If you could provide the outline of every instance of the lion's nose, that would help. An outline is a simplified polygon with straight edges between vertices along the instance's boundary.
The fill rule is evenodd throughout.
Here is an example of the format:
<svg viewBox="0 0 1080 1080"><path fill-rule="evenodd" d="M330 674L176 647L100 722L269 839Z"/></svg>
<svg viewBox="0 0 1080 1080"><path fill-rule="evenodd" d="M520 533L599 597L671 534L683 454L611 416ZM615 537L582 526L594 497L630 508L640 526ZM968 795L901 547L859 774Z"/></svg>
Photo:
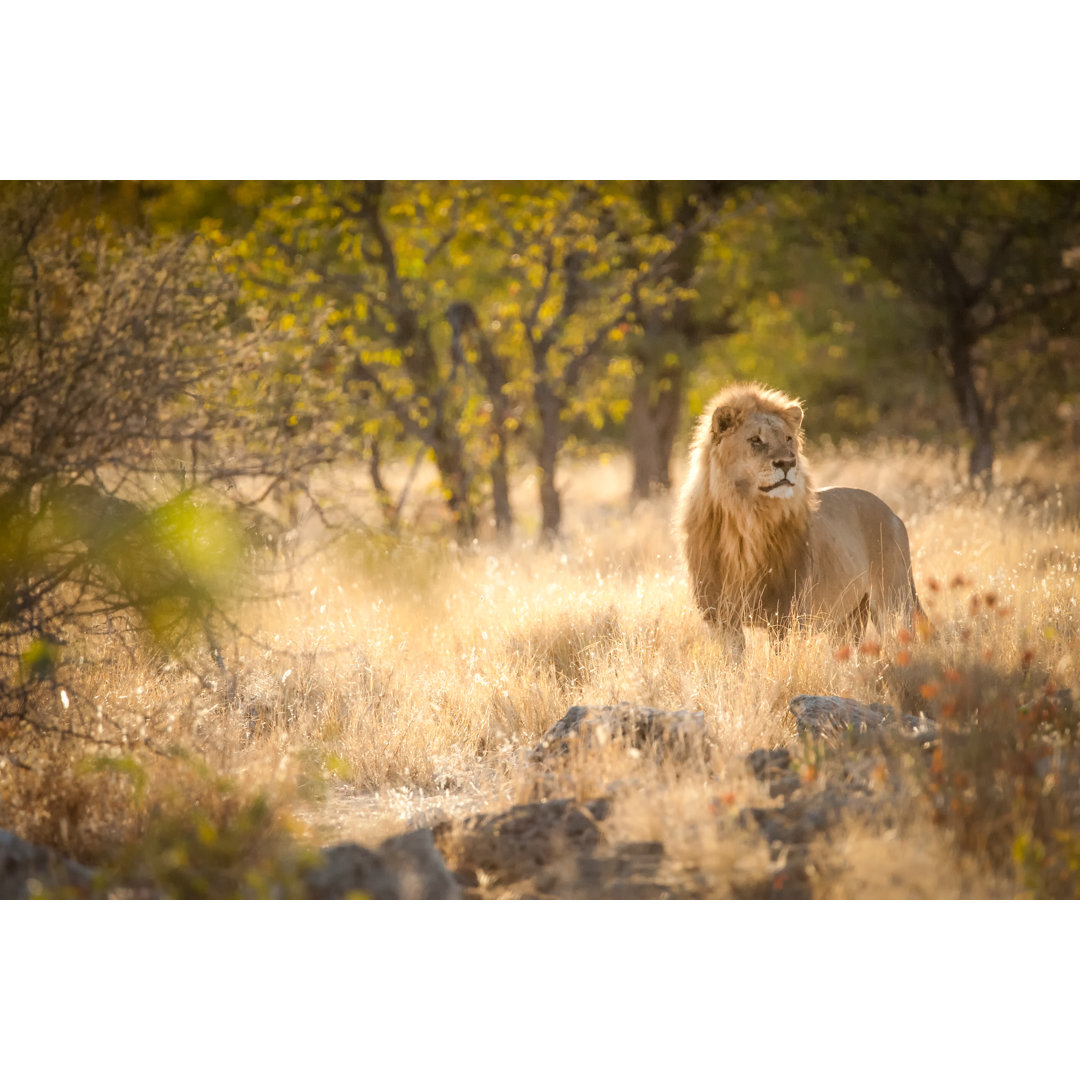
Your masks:
<svg viewBox="0 0 1080 1080"><path fill-rule="evenodd" d="M795 458L784 458L786 459L774 460L772 463L774 467L781 470L785 473L796 466L796 462Z"/></svg>

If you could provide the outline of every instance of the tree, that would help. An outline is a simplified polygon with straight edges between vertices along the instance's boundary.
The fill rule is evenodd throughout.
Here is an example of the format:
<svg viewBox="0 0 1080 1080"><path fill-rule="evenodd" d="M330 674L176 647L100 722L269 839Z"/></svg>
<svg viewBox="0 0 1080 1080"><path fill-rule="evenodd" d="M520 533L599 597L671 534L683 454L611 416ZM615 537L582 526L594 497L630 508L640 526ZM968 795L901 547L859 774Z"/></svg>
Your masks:
<svg viewBox="0 0 1080 1080"><path fill-rule="evenodd" d="M571 425L582 419L597 431L610 419L621 423L634 408L633 381L642 382L640 356L651 354L644 342L651 333L661 333L674 308L693 295L678 282L692 276L697 234L709 220L690 202L690 212L664 222L648 216L635 184L526 185L500 196L497 217L500 224L492 241L507 253L501 273L510 286L497 291L488 305L500 334L506 369L521 372L517 384L524 392L532 433L531 444L539 479L542 535L549 540L558 535L561 523L561 499L557 483L558 462ZM673 381L661 389L666 401L680 399L679 386ZM667 456L674 436L676 406L666 426Z"/></svg>
<svg viewBox="0 0 1080 1080"><path fill-rule="evenodd" d="M266 208L251 234L232 247L236 269L254 300L272 303L292 337L282 357L282 382L303 388L303 399L289 401L298 427L361 411L360 432L372 438L406 439L425 447L439 471L446 506L463 542L477 534L479 504L490 484L497 530L506 532L512 519L509 498L512 441L524 425L539 476L542 535L556 536L562 517L555 472L569 421L584 414L596 428L626 399L595 394L589 377L625 352L624 340L635 331L635 305L661 309L671 299L668 259L679 231L652 228L625 186L605 184L536 184L365 183L301 185Z"/></svg>
<svg viewBox="0 0 1080 1080"><path fill-rule="evenodd" d="M509 323L505 334L524 345L523 381L528 390L536 430L531 442L539 476L542 536L550 541L558 535L561 524L561 499L557 484L557 461L565 439L567 422L583 412L598 429L608 413L620 411L620 400L591 394L585 378L604 360L625 352L625 339L636 330L634 309L646 301L660 307L672 300L668 274L674 239L650 227L635 201L617 186L580 184L537 191L526 190L502 201L503 234L510 248L504 272L510 277L512 298L498 307L498 323Z"/></svg>
<svg viewBox="0 0 1080 1080"><path fill-rule="evenodd" d="M217 632L220 596L236 582L243 539L238 523L210 490L211 485L257 475L268 463L229 454L249 443L231 399L235 381L260 363L260 335L235 324L239 314L227 281L217 272L204 246L190 241L150 242L81 224L67 213L63 191L45 184L7 184L0 191L0 520L0 722L21 718L43 682L54 680L66 644L103 624L147 631L165 648L197 635L221 661Z"/></svg>
<svg viewBox="0 0 1080 1080"><path fill-rule="evenodd" d="M990 362L990 345L1041 324L1062 333L1075 326L1080 315L1077 298L1080 281L1075 253L1080 243L1080 184L1072 182L892 182L888 183L831 183L817 187L809 213L821 222L827 235L847 253L864 258L880 275L892 281L922 306L927 315L930 343L944 371L963 424L972 441L969 463L970 480L990 483L1004 381L1036 374L1009 363L995 373Z"/></svg>
<svg viewBox="0 0 1080 1080"><path fill-rule="evenodd" d="M468 542L477 532L477 428L482 425L475 389L462 349L440 347L448 310L456 298L449 277L469 256L459 248L475 193L466 188L435 184L397 185L371 181L359 183L297 184L292 192L269 202L249 234L226 249L250 299L270 305L278 325L290 335L279 351L277 380L291 427L326 445L344 435L354 450L367 446L377 490L380 442L410 440L424 447L438 468L444 500L459 540Z"/></svg>
<svg viewBox="0 0 1080 1080"><path fill-rule="evenodd" d="M491 445L490 470L496 534L503 537L509 535L513 525L513 514L510 499L509 439L515 426L512 405L506 389L510 375L504 359L497 354L487 336L481 329L475 310L468 301L454 301L447 310L446 316L452 331L452 352L456 369L463 370L467 362L465 350L470 339L475 340L477 352L475 364L482 377L489 404Z"/></svg>
<svg viewBox="0 0 1080 1080"><path fill-rule="evenodd" d="M737 328L738 314L751 294L745 276L733 271L732 231L745 242L748 222L739 220L752 205L755 188L733 182L709 181L667 183L647 181L635 186L635 195L643 207L654 234L677 230L678 240L668 258L670 278L675 293L671 303L656 305L645 303L639 292L635 297L635 319L642 332L633 342L634 381L627 423L630 452L633 464L632 499L641 499L671 487L670 460L679 429L687 374L699 363L701 346L711 339L729 335ZM724 259L712 257L721 239L728 241ZM697 289L709 278L705 301Z"/></svg>

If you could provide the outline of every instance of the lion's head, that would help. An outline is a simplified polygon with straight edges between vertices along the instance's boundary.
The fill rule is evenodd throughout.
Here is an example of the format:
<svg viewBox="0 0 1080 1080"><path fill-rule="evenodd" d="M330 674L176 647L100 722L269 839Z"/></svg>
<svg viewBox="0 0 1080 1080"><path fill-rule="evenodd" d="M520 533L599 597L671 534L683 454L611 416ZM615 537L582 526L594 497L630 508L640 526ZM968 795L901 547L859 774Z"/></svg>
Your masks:
<svg viewBox="0 0 1080 1080"><path fill-rule="evenodd" d="M712 399L701 416L691 452L691 467L712 502L740 515L756 511L770 513L784 503L788 511L805 502L811 489L802 459L802 408L799 402L778 391L755 384L737 384L726 389Z"/></svg>

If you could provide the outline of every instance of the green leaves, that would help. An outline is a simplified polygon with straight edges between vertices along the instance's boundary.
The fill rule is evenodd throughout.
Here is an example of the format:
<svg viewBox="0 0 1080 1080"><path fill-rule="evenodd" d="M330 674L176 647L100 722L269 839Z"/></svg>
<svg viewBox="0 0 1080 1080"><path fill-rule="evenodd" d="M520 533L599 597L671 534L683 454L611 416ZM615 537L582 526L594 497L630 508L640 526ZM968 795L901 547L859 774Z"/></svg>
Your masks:
<svg viewBox="0 0 1080 1080"><path fill-rule="evenodd" d="M19 669L23 683L50 679L54 677L61 653L60 643L55 639L46 637L38 637L31 641L19 657Z"/></svg>

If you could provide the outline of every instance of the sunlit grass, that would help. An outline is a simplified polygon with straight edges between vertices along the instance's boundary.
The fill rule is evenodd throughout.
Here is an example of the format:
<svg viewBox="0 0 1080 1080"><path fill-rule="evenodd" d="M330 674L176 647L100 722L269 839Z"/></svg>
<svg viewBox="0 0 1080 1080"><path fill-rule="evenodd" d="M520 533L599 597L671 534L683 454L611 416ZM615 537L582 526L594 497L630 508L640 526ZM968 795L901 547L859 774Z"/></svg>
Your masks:
<svg viewBox="0 0 1080 1080"><path fill-rule="evenodd" d="M1004 463L1008 483L988 498L972 495L959 480L958 461L924 450L885 448L860 457L821 451L814 461L818 483L868 486L890 501L908 522L917 590L935 629L932 638L901 641L895 648L839 650L822 635L799 634L774 650L764 634L753 633L742 665L734 664L694 610L670 532L670 501L663 499L628 509L625 461L577 465L567 480L566 535L551 549L522 536L503 546L484 540L465 552L433 539L392 538L360 530L329 545L316 533L306 536L294 564L277 567L279 594L237 612L244 633L219 677L204 682L153 654L104 653L83 667L71 692L98 711L94 723L124 744L108 752L137 754L151 793L171 767L153 751L181 745L242 791L269 792L275 813L290 814L311 841L346 837L374 843L414 822L453 818L555 793L614 800L605 835L626 842L662 842L673 866L692 866L703 895L735 895L740 877L760 873L761 846L737 824L738 809L765 796L742 762L755 747L798 746L786 703L798 693L841 695L926 712L957 727L976 725L993 685L1014 697L1077 685L1080 579L1080 531L1071 492L1029 458ZM1006 885L972 839L966 853L952 843L972 822L937 805L914 774L894 821L884 831L855 823L820 861L832 869L817 886L820 895L999 895ZM525 754L571 705L620 703L704 712L712 746L700 764L678 770L615 751L575 757L544 777ZM122 838L134 788L124 775L78 773L72 765L68 786L85 792L70 806L49 804L32 834L89 856ZM119 793L112 815L90 803L105 789ZM220 793L200 796L217 806L229 803Z"/></svg>

